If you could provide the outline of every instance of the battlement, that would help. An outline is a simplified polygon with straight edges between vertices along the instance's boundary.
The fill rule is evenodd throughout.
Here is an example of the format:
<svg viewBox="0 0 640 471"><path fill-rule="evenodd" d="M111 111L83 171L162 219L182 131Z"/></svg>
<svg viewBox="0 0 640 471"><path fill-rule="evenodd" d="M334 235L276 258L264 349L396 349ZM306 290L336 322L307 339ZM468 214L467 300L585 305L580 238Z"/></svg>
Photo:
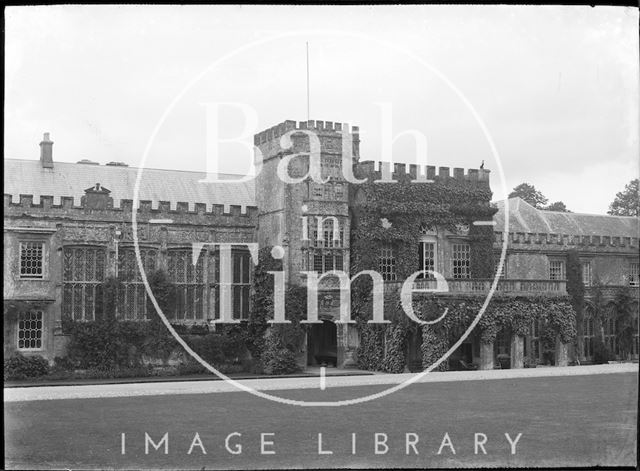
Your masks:
<svg viewBox="0 0 640 471"><path fill-rule="evenodd" d="M508 243L512 244L527 245L537 245L565 247L627 247L631 249L637 250L639 242L638 237L616 236L588 235L574 235L550 233L508 232ZM496 244L501 245L503 242L503 232L495 231Z"/></svg>
<svg viewBox="0 0 640 471"><path fill-rule="evenodd" d="M453 174L451 174L450 167L437 167L437 174L435 166L420 166L415 164L393 163L393 172L391 168L391 162L373 161L363 161L358 163L357 167L362 177L367 176L373 179L379 179L386 177L385 179L396 177L409 176L415 180L444 180L452 178L458 180L489 182L489 178L490 170L484 169L468 169L466 173L464 168L453 168Z"/></svg>
<svg viewBox="0 0 640 471"><path fill-rule="evenodd" d="M254 135L254 145L262 144L278 138L290 131L295 130L311 130L319 133L340 135L343 133L349 133L349 124L329 121L313 120L296 122L295 120L287 120L272 127ZM359 134L359 126L351 126L351 134Z"/></svg>
<svg viewBox="0 0 640 471"><path fill-rule="evenodd" d="M258 208L254 206L229 205L180 202L176 202L172 208L172 203L167 201L159 201L153 206L152 201L146 200L139 200L138 212L147 213L151 216L162 214L166 215L177 214L200 216L240 217L250 219L257 218ZM4 194L4 210L15 209L48 210L90 210L94 209L87 206L85 198L81 198L80 204L76 206L74 197L59 197L59 203L54 203L54 197L50 195L39 195L39 203L34 203L34 196L29 194L20 194L16 202L11 194ZM133 211L133 201L129 199L120 199L118 208L113 206L113 198L109 198L109 204L104 208L97 209L96 212L116 213L121 214Z"/></svg>

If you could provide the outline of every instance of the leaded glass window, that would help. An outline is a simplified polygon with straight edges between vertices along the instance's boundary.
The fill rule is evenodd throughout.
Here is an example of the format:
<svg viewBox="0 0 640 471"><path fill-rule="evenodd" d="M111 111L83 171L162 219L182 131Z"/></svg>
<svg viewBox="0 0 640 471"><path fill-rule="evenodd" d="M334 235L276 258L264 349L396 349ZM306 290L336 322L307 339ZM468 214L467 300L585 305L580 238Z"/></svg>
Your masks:
<svg viewBox="0 0 640 471"><path fill-rule="evenodd" d="M43 335L43 312L39 310L30 310L32 311L21 312L18 317L18 325L17 336L18 334L17 347L20 350L38 350L42 349Z"/></svg>
<svg viewBox="0 0 640 471"><path fill-rule="evenodd" d="M459 279L470 278L470 248L469 244L463 243L453 244L452 269L454 279Z"/></svg>
<svg viewBox="0 0 640 471"><path fill-rule="evenodd" d="M565 264L563 260L551 260L549 265L550 269L550 277L549 275L550 280L565 280Z"/></svg>
<svg viewBox="0 0 640 471"><path fill-rule="evenodd" d="M341 252L331 251L318 251L313 254L313 271L314 271L320 274L330 271L341 271L344 269L343 256Z"/></svg>
<svg viewBox="0 0 640 471"><path fill-rule="evenodd" d="M390 245L384 245L381 249L380 254L378 258L379 272L381 274L384 281L393 281L397 279L396 274L396 260L395 260L393 247Z"/></svg>
<svg viewBox="0 0 640 471"><path fill-rule="evenodd" d="M234 319L248 319L249 315L251 278L251 262L249 253L242 251L236 251L232 253L233 280L233 315Z"/></svg>
<svg viewBox="0 0 640 471"><path fill-rule="evenodd" d="M591 286L592 279L592 275L591 262L589 261L586 261L582 262L582 278L584 286L588 287Z"/></svg>
<svg viewBox="0 0 640 471"><path fill-rule="evenodd" d="M63 315L77 321L92 321L96 319L96 314L102 313L103 305L103 295L102 284L105 280L106 262L106 252L104 247L65 247L63 251L63 292L62 309Z"/></svg>
<svg viewBox="0 0 640 471"><path fill-rule="evenodd" d="M207 293L205 281L205 266L206 252L200 254L195 265L193 262L192 249L179 249L168 251L167 263L169 278L175 287L175 294L173 310L171 317L176 320L203 320L206 307L206 299Z"/></svg>
<svg viewBox="0 0 640 471"><path fill-rule="evenodd" d="M152 305L148 297L140 272L135 251L131 248L128 248L119 250L118 257L118 277L121 283L118 292L118 318L126 320L142 320L147 319L147 314L148 310ZM156 270L157 262L157 250L152 248L140 248L139 252L146 277L150 276L152 272Z"/></svg>
<svg viewBox="0 0 640 471"><path fill-rule="evenodd" d="M43 267L44 257L44 242L20 242L20 278L27 279L40 279L44 277L44 271Z"/></svg>
<svg viewBox="0 0 640 471"><path fill-rule="evenodd" d="M427 271L429 270L433 272L436 270L436 244L435 240L433 241L423 241L419 243L419 270ZM433 273L421 273L417 278L434 279Z"/></svg>

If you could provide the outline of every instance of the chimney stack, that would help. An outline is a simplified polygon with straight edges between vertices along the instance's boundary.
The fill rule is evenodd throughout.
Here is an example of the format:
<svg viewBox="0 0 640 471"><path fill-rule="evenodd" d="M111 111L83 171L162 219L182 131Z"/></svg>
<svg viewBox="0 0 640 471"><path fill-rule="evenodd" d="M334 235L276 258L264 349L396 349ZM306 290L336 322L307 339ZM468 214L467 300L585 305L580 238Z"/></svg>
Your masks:
<svg viewBox="0 0 640 471"><path fill-rule="evenodd" d="M41 164L43 168L53 168L53 164L52 151L53 141L50 140L50 132L44 133L42 142L40 142L41 151L40 154L40 158Z"/></svg>

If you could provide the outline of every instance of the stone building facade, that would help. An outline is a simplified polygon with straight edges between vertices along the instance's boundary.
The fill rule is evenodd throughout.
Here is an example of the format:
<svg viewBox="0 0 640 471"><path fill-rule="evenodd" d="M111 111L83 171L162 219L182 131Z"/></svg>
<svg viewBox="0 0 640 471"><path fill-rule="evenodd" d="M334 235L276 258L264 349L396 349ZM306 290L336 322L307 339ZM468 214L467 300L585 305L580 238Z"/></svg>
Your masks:
<svg viewBox="0 0 640 471"><path fill-rule="evenodd" d="M5 302L4 337L4 357L17 350L27 354L39 354L50 360L63 355L67 339L61 328L63 315L77 321L92 321L99 315L102 284L108 277L117 276L124 283L117 303L118 317L127 320L145 320L149 302L136 260L132 224L133 190L138 170L119 164L99 165L85 161L76 164L52 162L52 141L45 134L40 161L5 159L4 232L4 298ZM164 269L178 289L175 313L166 313L172 321L186 323L210 323L219 313L217 269L218 249L213 243L250 243L256 240L257 209L253 204L253 186L248 184L232 184L219 191L203 192L198 182L203 176L199 173L146 169L140 187L140 201L137 211L137 237L146 276L156 269ZM236 250L232 255L234 294L231 302L234 316L240 319L249 317L251 254L246 250ZM16 318L10 317L10 306L17 303L31 307L18 313ZM192 263L194 242L203 246L196 263Z"/></svg>
<svg viewBox="0 0 640 471"><path fill-rule="evenodd" d="M232 296L220 300L220 244L257 244L261 247L281 246L288 285L306 285L304 272L352 271L350 265L355 186L346 181L344 163L365 174L382 178L400 175L472 186L489 184L489 171L410 166L381 164L360 160L358 127L323 121L287 121L255 135L254 144L263 157L263 169L253 181L241 183L202 183L203 173L150 169L142 171L137 208L132 202L138 170L114 161L103 166L85 160L75 164L54 162L51 140L47 134L41 143L40 161L5 159L4 240L5 357L15 351L41 355L50 360L63 355L67 339L60 326L64 316L80 321L92 321L99 313L102 282L115 275L124 283L117 304L118 318L144 321L147 310L147 298L134 251L132 215L135 210L141 258L146 273L163 268L179 290L175 311L169 314L171 322L213 325L222 310L231 311L234 319L245 320L251 308L252 257L250 251L239 246L232 250ZM565 296L566 250L574 246L580 251L587 286L597 277L611 294L616 286L630 287L638 305L638 218L541 212L518 200L509 200L510 219L508 252L498 291L518 295ZM408 255L417 270L438 270L449 282L449 296L477 295L488 290L492 280L472 278L469 224L450 229L428 224L420 228L417 253ZM318 317L321 322L310 326L300 361L311 366L332 357L338 366L355 366L359 335L354 325L336 322L340 316L340 288L332 277L320 281ZM295 183L284 183L277 172L292 155L310 153L309 132L318 138L322 177L331 177L327 183L317 183L307 178ZM529 355L539 355L534 325L523 345L501 336L491 348L482 348L474 336L457 354L490 368L496 355L526 349ZM402 280L395 275L397 253L384 247L378 255L386 289L397 289ZM590 361L590 338L589 316L579 328L580 348L571 355L581 361ZM291 159L287 167L291 178L303 177L309 170L309 156ZM494 250L498 256L502 247L504 204L497 203ZM416 357L420 342L409 342L409 358ZM15 319L9 313L17 303L23 306ZM200 248L194 257L194 245Z"/></svg>
<svg viewBox="0 0 640 471"><path fill-rule="evenodd" d="M509 215L508 250L501 276L505 283L529 279L567 280L567 254L569 250L576 250L580 259L583 284L585 288L585 312L582 320L577 326L578 338L574 349L568 353L575 362L589 362L593 360L593 342L598 333L594 329L594 297L596 289L600 290L606 304L607 318L604 327L605 342L610 351L619 357L620 353L616 338L616 316L615 295L621 289L627 289L632 299L632 309L635 314L635 336L632 357L638 360L638 303L640 296L638 243L639 218L632 217L556 212L536 209L520 198L513 198L508 201ZM505 202L501 201L495 216L496 226L496 257L504 236ZM537 345L536 329L535 325L526 341L531 356L542 361L542 354ZM502 341L501 351L508 351L508 342Z"/></svg>

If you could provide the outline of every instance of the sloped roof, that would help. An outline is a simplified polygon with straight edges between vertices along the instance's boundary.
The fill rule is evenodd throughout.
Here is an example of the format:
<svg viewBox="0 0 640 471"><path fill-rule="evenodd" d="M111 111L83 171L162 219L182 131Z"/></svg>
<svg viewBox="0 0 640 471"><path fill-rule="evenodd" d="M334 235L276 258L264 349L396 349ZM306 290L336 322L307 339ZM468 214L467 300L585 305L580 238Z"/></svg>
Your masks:
<svg viewBox="0 0 640 471"><path fill-rule="evenodd" d="M509 232L541 233L575 235L590 235L621 237L639 237L640 230L639 225L640 219L636 217L602 215L548 211L536 209L525 201L518 197L509 198ZM496 202L498 210L494 217L496 231L504 231L504 213L505 201Z"/></svg>
<svg viewBox="0 0 640 471"><path fill-rule="evenodd" d="M39 160L4 159L4 194L11 194L13 202L19 202L19 194L34 195L34 204L38 204L41 195L49 195L54 197L54 204L60 204L60 197L74 197L74 204L78 205L87 188L93 187L97 183L111 191L110 195L114 201L114 207L120 207L120 199L133 199L134 186L137 178L138 168L121 166L94 165L62 162L55 162L52 169L42 168ZM169 201L173 210L178 202L187 202L192 210L195 203L206 203L206 210L210 211L213 204L248 206L255 206L255 193L254 180L240 183L200 183L199 180L204 179L206 174L201 172L155 169L144 169L140 183L139 200L151 200L153 209L157 207L159 201ZM240 179L235 175L219 175L220 179Z"/></svg>

